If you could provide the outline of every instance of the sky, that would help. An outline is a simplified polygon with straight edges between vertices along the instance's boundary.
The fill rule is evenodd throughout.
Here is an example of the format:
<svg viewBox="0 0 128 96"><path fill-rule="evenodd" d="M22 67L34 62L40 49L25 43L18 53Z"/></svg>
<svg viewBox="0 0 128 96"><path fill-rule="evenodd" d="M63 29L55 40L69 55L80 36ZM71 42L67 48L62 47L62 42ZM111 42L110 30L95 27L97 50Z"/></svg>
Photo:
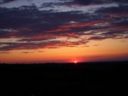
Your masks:
<svg viewBox="0 0 128 96"><path fill-rule="evenodd" d="M0 0L0 62L3 63L44 63L55 62L59 63L60 62L72 62L76 61L81 62L110 61L117 61L128 60L128 4L128 0Z"/></svg>

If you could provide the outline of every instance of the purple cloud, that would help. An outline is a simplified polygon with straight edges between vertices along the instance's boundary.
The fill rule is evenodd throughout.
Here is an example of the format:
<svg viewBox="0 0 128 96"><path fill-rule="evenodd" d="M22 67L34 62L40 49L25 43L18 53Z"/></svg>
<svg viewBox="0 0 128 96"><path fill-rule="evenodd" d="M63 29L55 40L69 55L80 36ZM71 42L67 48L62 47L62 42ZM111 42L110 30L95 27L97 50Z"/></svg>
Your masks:
<svg viewBox="0 0 128 96"><path fill-rule="evenodd" d="M16 4L20 1L16 0L17 1L8 2L4 4L0 4L0 51L18 50L25 49L29 49L50 48L54 48L64 46L75 46L88 43L93 40L102 40L110 38L117 39L119 39L128 38L128 11L127 13L128 6L126 1L114 0L107 1L103 0L85 0L88 1L82 0L70 0L68 1L58 0L55 2L51 1L53 0L49 0L39 1L41 0L34 1L27 5L22 5L25 3L19 4L16 8ZM9 8L7 5L5 4L9 4ZM26 1L24 0L24 2L28 2Z"/></svg>

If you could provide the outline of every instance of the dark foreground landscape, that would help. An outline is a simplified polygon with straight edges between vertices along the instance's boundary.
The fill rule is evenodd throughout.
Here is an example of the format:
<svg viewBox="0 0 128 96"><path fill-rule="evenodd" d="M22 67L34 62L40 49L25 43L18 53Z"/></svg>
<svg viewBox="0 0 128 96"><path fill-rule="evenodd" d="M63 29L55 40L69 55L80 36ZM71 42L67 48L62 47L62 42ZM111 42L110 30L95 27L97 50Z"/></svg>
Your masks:
<svg viewBox="0 0 128 96"><path fill-rule="evenodd" d="M25 65L1 64L0 67L0 85L1 89L0 96L41 96L48 95L52 96L56 95L63 96L61 95L68 96L66 95L73 96L71 95L84 96L105 96L114 95L112 96L119 95L123 95L123 94L127 95L127 86L128 78L127 80L128 74L127 75L128 69L128 62L103 62L97 63L99 62L95 63L89 63L69 64L29 64Z"/></svg>

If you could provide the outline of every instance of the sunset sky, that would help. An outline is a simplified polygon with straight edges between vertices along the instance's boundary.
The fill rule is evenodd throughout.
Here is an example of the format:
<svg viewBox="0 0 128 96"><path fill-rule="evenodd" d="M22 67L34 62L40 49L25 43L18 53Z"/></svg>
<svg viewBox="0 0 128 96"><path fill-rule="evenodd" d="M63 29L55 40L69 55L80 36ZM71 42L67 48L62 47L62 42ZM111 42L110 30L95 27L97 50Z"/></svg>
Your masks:
<svg viewBox="0 0 128 96"><path fill-rule="evenodd" d="M65 62L74 62L75 60L79 62L107 61L113 61L128 60L128 0L0 0L0 63L32 63Z"/></svg>

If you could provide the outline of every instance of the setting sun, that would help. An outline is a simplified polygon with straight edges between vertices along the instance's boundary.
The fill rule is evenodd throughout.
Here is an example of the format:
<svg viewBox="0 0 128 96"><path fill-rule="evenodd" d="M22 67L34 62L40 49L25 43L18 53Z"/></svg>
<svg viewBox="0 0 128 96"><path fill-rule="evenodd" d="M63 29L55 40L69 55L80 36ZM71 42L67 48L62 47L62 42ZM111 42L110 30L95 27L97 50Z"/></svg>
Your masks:
<svg viewBox="0 0 128 96"><path fill-rule="evenodd" d="M30 64L37 63L47 63L51 62L55 63L68 62L75 64L82 62L110 61L117 61L128 60L128 30L128 19L125 17L128 17L128 13L127 8L128 8L128 4L127 0L4 0L0 0L0 63L32 63ZM42 5L48 5L43 7ZM124 1L127 3L125 5Z"/></svg>
<svg viewBox="0 0 128 96"><path fill-rule="evenodd" d="M76 64L79 62L76 60L74 60L73 63Z"/></svg>

